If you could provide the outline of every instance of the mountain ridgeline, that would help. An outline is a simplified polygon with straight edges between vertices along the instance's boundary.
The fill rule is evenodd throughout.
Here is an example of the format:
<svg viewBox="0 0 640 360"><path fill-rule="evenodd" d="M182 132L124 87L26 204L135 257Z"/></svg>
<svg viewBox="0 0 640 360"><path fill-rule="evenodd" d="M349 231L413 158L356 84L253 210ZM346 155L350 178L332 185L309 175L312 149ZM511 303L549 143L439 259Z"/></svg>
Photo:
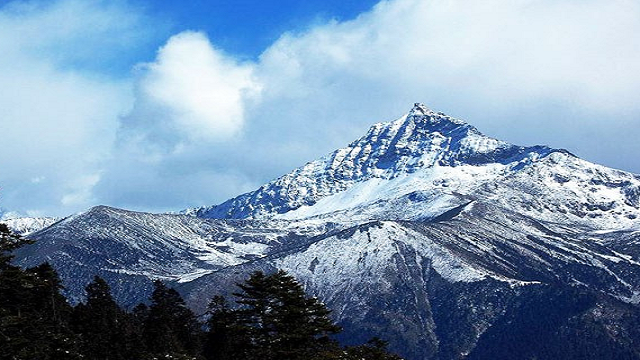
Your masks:
<svg viewBox="0 0 640 360"><path fill-rule="evenodd" d="M83 300L83 287L97 274L109 281L117 301L128 307L149 296L154 278L172 283L196 313L204 313L208 299L215 295L229 296L237 284L257 270L268 274L283 270L295 277L309 292L323 301L332 310L331 317L345 329L338 337L344 344L360 344L375 336L388 340L390 350L410 360L437 359L640 359L640 176L581 160L567 151L543 146L520 147L486 136L469 124L417 104L398 120L373 125L366 135L352 143L249 192L218 205L188 209L179 214L147 214L101 206L67 218L28 235L35 243L18 250L16 263L31 267L48 260L59 272L69 298L76 302Z"/></svg>
<svg viewBox="0 0 640 360"><path fill-rule="evenodd" d="M216 206L196 209L189 211L206 218L252 218L284 213L303 206L313 205L321 198L341 192L355 184L374 178L390 179L426 168L437 166L481 165L491 163L505 164L532 161L556 151L544 146L520 147L485 136L472 126L454 118L430 110L421 104L416 104L409 114L391 123L380 123L372 126L366 135L345 147L262 186L258 190L245 194Z"/></svg>

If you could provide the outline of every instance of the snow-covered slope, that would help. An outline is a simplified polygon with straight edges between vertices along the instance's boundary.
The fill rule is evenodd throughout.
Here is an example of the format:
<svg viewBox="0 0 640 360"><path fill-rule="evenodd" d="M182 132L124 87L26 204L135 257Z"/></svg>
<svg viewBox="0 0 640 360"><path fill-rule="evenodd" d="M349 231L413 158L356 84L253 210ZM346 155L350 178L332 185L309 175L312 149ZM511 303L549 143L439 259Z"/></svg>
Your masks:
<svg viewBox="0 0 640 360"><path fill-rule="evenodd" d="M472 126L462 121L431 110L420 104L415 104L412 110L406 115L393 122L373 125L365 136L319 160L313 161L253 191L216 206L188 210L187 213L209 218L262 218L284 213L306 206L312 206L321 199L347 190L370 179L379 183L421 171L423 177L428 177L444 186L448 180L464 174L464 170L438 181L436 173L424 175L424 169L434 169L466 166L469 173L480 173L481 177L494 176L502 170L507 163L511 167L529 163L547 155L554 150L542 146L530 147L520 147L485 136ZM343 209L354 204L342 202L336 205ZM481 167L479 171L470 167ZM483 170L482 165L489 165Z"/></svg>
<svg viewBox="0 0 640 360"><path fill-rule="evenodd" d="M586 233L578 229L553 230L545 223L514 213L505 212L494 203L486 204L474 201L444 214L430 222L414 221L374 221L355 226L336 233L318 237L311 243L293 250L273 254L255 261L212 273L184 285L183 291L191 305L200 310L207 306L203 300L215 294L228 294L234 283L256 270L285 269L303 283L306 289L323 300L334 312L334 316L345 328L345 340L365 341L367 337L383 335L392 341L392 349L411 359L457 359L473 350L484 333L522 301L537 304L530 297L576 287L605 299L593 308L625 303L635 307L640 301L640 263L637 258L608 247L629 232L605 240L610 233ZM602 315L594 322L611 321ZM628 341L625 334L616 341Z"/></svg>
<svg viewBox="0 0 640 360"><path fill-rule="evenodd" d="M96 273L119 283L114 290L120 299L126 301L141 298L135 288L143 283L148 286L151 279L185 282L221 268L232 266L267 255L300 238L306 238L329 231L331 225L306 222L266 222L238 220L229 221L202 219L184 215L154 214L129 211L99 205L86 212L69 217L29 236L36 243L19 250L17 262L22 266L31 266L47 261L59 269L71 298L76 301L82 298L84 287ZM136 282L127 282L122 279L135 278Z"/></svg>
<svg viewBox="0 0 640 360"><path fill-rule="evenodd" d="M38 231L47 227L59 220L57 218L49 217L20 217L18 218L11 218L0 221L0 222L4 223L15 233L25 236L31 233Z"/></svg>
<svg viewBox="0 0 640 360"><path fill-rule="evenodd" d="M494 200L504 207L536 219L600 229L632 229L640 226L640 176L626 172L591 163L563 152L555 152L537 162L525 167L491 183L486 183L476 196Z"/></svg>
<svg viewBox="0 0 640 360"><path fill-rule="evenodd" d="M84 285L97 273L109 280L119 301L130 305L146 297L151 278L174 281L191 305L201 313L212 295L230 293L251 271L285 269L302 281L307 290L324 300L345 329L345 339L360 343L375 335L390 340L392 348L411 360L434 359L444 360L461 359L468 353L480 358L497 350L490 341L504 331L517 333L539 318L531 309L558 317L561 328L545 327L549 337L577 345L585 333L603 348L618 349L611 354L635 354L626 358L640 359L640 333L635 336L635 324L640 323L640 176L583 161L567 151L540 146L522 147L487 137L470 125L417 104L408 114L393 122L374 125L365 136L319 160L313 161L253 191L212 207L186 210L187 215L147 214L100 206L63 220L28 236L38 241L20 251L16 261L26 267L47 260L57 267L73 300L82 299ZM553 304L556 299L567 310L557 315ZM588 342L576 347L577 354L591 346ZM521 309L532 318L517 320Z"/></svg>
<svg viewBox="0 0 640 360"><path fill-rule="evenodd" d="M314 218L329 221L364 221L372 219L401 219L406 220L429 219L472 199L493 200L498 202L508 211L513 211L549 221L563 222L602 229L626 229L635 227L640 214L640 176L593 164L576 157L565 150L555 150L544 146L522 147L487 137L469 124L430 110L419 103L408 114L393 122L374 125L364 137L343 148L260 187L256 191L242 195L217 206L190 210L186 212L207 218L265 218L296 219Z"/></svg>

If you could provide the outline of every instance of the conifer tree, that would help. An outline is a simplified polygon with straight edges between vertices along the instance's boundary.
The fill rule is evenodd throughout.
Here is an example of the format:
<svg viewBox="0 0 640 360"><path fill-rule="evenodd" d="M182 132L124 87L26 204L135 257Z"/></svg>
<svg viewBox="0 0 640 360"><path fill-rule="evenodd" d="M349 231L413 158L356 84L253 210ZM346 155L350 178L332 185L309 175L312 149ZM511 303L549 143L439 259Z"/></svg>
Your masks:
<svg viewBox="0 0 640 360"><path fill-rule="evenodd" d="M199 353L201 331L195 315L186 305L184 301L177 291L166 286L158 279L154 284L154 289L151 299L151 303L145 320L143 337L149 353L160 356L174 356L195 355Z"/></svg>
<svg viewBox="0 0 640 360"><path fill-rule="evenodd" d="M338 333L340 329L329 317L330 311L315 298L307 298L302 287L292 276L281 270L268 276L260 272L254 272L244 284L237 284L242 291L234 294L238 298L237 302L242 306L238 313L240 325L246 328L250 341L251 350L259 359L310 359L321 349L337 345L328 336Z"/></svg>
<svg viewBox="0 0 640 360"><path fill-rule="evenodd" d="M60 292L62 286L56 271L47 263L25 270L11 266L0 272L0 330L0 353L12 359L75 359L80 357L77 340L69 327L69 318L72 309Z"/></svg>
<svg viewBox="0 0 640 360"><path fill-rule="evenodd" d="M331 321L329 310L315 298L306 296L302 287L294 278L282 270L268 276L259 271L254 273L243 283L237 284L241 291L233 294L236 298L237 308L232 308L223 296L215 296L209 304L208 330L204 354L207 360L229 360L233 359L256 360L401 360L398 356L389 354L386 349L386 343L376 338L364 345L342 348L329 337L342 329Z"/></svg>
<svg viewBox="0 0 640 360"><path fill-rule="evenodd" d="M237 311L233 310L227 300L221 296L214 296L209 304L207 313L209 317L206 324L208 329L204 349L204 355L206 359L217 360L231 360L245 358L247 357L246 351L249 340L246 329L239 325L238 320Z"/></svg>
<svg viewBox="0 0 640 360"><path fill-rule="evenodd" d="M17 235L12 233L5 224L0 224L0 353L2 357L13 359L75 359L79 357L76 340L69 328L69 317L71 309L66 300L61 294L62 285L57 273L49 264L44 264L25 270L11 264L13 256L12 252L21 246L31 242Z"/></svg>
<svg viewBox="0 0 640 360"><path fill-rule="evenodd" d="M86 303L77 305L74 311L73 321L74 329L82 338L84 355L92 359L101 360L124 360L134 358L139 355L138 337L133 327L131 316L122 310L112 297L110 288L106 281L99 276L95 276L93 281L86 288L87 298Z"/></svg>

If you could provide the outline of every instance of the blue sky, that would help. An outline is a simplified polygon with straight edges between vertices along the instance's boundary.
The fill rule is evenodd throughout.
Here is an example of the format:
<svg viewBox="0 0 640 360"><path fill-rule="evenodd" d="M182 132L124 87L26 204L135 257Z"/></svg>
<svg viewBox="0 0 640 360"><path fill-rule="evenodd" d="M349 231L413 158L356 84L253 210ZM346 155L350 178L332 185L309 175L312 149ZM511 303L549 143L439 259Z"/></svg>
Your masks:
<svg viewBox="0 0 640 360"><path fill-rule="evenodd" d="M261 184L345 144L363 134L372 123L393 120L419 102L469 122L488 135L522 145L544 144L567 149L590 161L640 174L640 101L640 3L626 0L490 0L473 2L456 0L320 1L258 1L74 0L24 1L0 2L0 131L3 135L0 156L0 209L31 215L66 215L99 204L149 211L167 211L218 203Z"/></svg>
<svg viewBox="0 0 640 360"><path fill-rule="evenodd" d="M195 30L204 31L212 42L226 51L240 57L255 58L285 32L303 31L311 26L333 19L340 21L349 20L370 9L378 1L366 0L328 0L322 1L314 0L308 1L288 0L266 1L244 0L193 0L185 1L165 0L149 1L138 0L137 3L151 16L165 22L171 31Z"/></svg>

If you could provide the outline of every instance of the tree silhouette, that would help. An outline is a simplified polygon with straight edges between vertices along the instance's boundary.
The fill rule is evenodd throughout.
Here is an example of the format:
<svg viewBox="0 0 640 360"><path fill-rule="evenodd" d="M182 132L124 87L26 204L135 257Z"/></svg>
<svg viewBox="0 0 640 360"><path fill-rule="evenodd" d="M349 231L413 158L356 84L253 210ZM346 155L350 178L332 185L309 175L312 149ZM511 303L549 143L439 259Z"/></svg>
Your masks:
<svg viewBox="0 0 640 360"><path fill-rule="evenodd" d="M132 316L121 309L112 297L110 288L106 281L99 276L95 276L93 281L86 288L87 298L86 303L77 305L74 310L72 323L75 331L81 336L84 355L92 359L101 360L123 360L135 358L140 354L139 344L140 340L132 323Z"/></svg>
<svg viewBox="0 0 640 360"><path fill-rule="evenodd" d="M187 307L184 301L177 291L168 287L161 281L156 280L154 284L154 290L151 297L151 304L148 309L144 324L143 337L148 351L154 355L167 356L196 355L199 351L201 331L194 313Z"/></svg>

